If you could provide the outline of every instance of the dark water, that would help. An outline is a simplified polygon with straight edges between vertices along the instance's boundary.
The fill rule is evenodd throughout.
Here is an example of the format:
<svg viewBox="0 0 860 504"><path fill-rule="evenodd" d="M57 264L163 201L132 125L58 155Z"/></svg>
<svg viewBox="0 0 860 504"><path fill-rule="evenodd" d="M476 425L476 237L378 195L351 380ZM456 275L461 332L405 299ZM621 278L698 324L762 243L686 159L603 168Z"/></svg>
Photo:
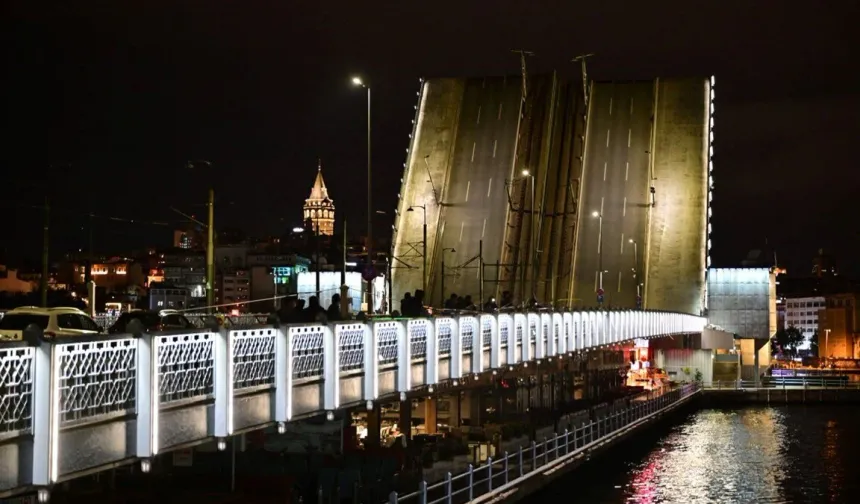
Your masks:
<svg viewBox="0 0 860 504"><path fill-rule="evenodd" d="M596 503L860 503L860 406L795 406L767 407L763 406L729 410L702 410L678 417L673 425L655 427L597 457L561 480L528 499L529 503L565 502Z"/></svg>

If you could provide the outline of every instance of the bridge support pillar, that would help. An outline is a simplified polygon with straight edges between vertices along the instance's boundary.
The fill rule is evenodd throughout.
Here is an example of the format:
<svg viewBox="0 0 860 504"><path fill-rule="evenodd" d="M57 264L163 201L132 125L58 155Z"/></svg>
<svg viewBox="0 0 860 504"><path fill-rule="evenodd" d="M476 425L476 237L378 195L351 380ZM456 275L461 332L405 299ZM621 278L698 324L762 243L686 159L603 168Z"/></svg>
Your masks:
<svg viewBox="0 0 860 504"><path fill-rule="evenodd" d="M374 402L372 409L367 411L367 435L365 441L365 447L379 448L381 445L381 406L378 402Z"/></svg>
<svg viewBox="0 0 860 504"><path fill-rule="evenodd" d="M398 425L400 430L408 443L411 443L412 437L412 408L413 404L411 399L407 399L406 401L401 401L400 404Z"/></svg>
<svg viewBox="0 0 860 504"><path fill-rule="evenodd" d="M459 428L462 424L462 400L460 392L457 392L448 398L449 400L449 415L448 424L453 428Z"/></svg>
<svg viewBox="0 0 860 504"><path fill-rule="evenodd" d="M477 427L481 426L481 421L483 405L482 399L484 395L481 390L469 390L467 394L469 421L469 425L472 427Z"/></svg>
<svg viewBox="0 0 860 504"><path fill-rule="evenodd" d="M435 397L427 397L424 401L424 411L425 433L428 434L437 434L437 401Z"/></svg>

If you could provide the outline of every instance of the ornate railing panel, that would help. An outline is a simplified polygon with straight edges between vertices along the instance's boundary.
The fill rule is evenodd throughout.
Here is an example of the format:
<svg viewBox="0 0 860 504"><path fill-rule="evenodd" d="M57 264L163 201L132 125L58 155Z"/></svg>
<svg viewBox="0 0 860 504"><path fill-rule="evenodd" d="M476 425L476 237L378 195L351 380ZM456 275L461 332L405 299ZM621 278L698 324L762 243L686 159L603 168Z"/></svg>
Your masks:
<svg viewBox="0 0 860 504"><path fill-rule="evenodd" d="M59 402L61 422L80 420L109 413L133 410L135 398L136 360L137 340L130 338L109 340L59 344L55 346L60 365L58 378L60 398Z"/></svg>
<svg viewBox="0 0 860 504"><path fill-rule="evenodd" d="M398 349L398 330L399 322L377 322L375 325L376 331L378 358L379 366L382 366L395 363L397 361Z"/></svg>
<svg viewBox="0 0 860 504"><path fill-rule="evenodd" d="M420 360L426 358L427 340L431 327L429 320L425 319L408 320L407 327L410 344L410 354L412 359Z"/></svg>
<svg viewBox="0 0 860 504"><path fill-rule="evenodd" d="M356 324L340 324L337 326L338 336L338 342L340 350L340 371L351 371L363 369L364 363L364 337L366 329L366 324L354 323Z"/></svg>
<svg viewBox="0 0 860 504"><path fill-rule="evenodd" d="M205 397L211 395L213 390L214 341L215 334L207 332L189 334L157 336L157 361L159 392L160 403L163 404L179 400Z"/></svg>
<svg viewBox="0 0 860 504"><path fill-rule="evenodd" d="M275 340L277 332L276 328L263 328L265 329L237 330L232 332L233 369L234 390L274 384L275 368Z"/></svg>
<svg viewBox="0 0 860 504"><path fill-rule="evenodd" d="M31 347L13 346L0 347L0 434L9 432L22 431L28 431L32 426L33 402L33 365L34 349Z"/></svg>
<svg viewBox="0 0 860 504"><path fill-rule="evenodd" d="M317 378L323 376L324 350L324 339L326 328L320 325L304 325L306 326L289 327L292 341L292 373L294 379L309 378Z"/></svg>

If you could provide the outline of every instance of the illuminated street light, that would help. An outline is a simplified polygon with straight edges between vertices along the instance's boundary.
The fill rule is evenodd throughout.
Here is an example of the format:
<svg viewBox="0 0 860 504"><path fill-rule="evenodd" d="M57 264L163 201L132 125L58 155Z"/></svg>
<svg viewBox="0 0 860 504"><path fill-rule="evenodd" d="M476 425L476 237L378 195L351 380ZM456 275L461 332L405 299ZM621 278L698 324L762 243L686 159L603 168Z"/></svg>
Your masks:
<svg viewBox="0 0 860 504"><path fill-rule="evenodd" d="M367 107L367 138L366 142L367 158L367 267L372 271L374 267L373 243L372 200L371 142L371 90L370 86L366 85L360 77L354 76L352 80L353 85L365 88L367 91L366 97ZM373 313L372 283L369 283L366 296L368 310Z"/></svg>
<svg viewBox="0 0 860 504"><path fill-rule="evenodd" d="M521 171L522 176L526 177L530 175L530 174L529 170L525 169Z"/></svg>
<svg viewBox="0 0 860 504"><path fill-rule="evenodd" d="M592 211L592 216L596 218L600 216L599 212L598 211L594 211L593 213Z"/></svg>
<svg viewBox="0 0 860 504"><path fill-rule="evenodd" d="M297 233L302 233L304 230L304 228L300 227L294 227L292 230L292 232Z"/></svg>

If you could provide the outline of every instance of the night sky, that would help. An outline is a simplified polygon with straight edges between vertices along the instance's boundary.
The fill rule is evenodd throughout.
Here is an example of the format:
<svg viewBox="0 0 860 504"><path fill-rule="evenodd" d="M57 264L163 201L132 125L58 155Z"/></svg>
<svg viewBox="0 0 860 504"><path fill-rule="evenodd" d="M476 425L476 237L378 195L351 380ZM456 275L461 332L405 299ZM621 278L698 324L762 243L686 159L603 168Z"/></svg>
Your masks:
<svg viewBox="0 0 860 504"><path fill-rule="evenodd" d="M3 189L0 204L6 226L0 244L5 261L37 263L41 242L41 202L47 194L53 207L52 254L87 245L86 214L93 211L96 253L170 243L173 228L180 219L169 207L201 215L208 185L214 184L218 199L217 226L240 227L255 235L276 234L299 223L319 159L340 219L349 214L355 232L364 232L366 219L365 96L348 81L356 73L373 86L374 208L393 214L420 77L518 74L520 62L510 49L531 49L530 73L558 70L561 75L579 79L579 68L568 61L577 54L593 52L588 74L597 80L646 79L656 76L716 76L714 236L714 265L733 266L768 238L791 273L807 273L817 248L831 249L843 271L857 272L859 174L857 156L860 104L857 60L859 3L843 0L825 2L727 1L597 2L499 1L279 2L149 2L135 10L120 2L82 2L64 7L49 7L38 1L12 2L5 15ZM212 171L184 169L188 158L212 161ZM380 216L377 234L392 223Z"/></svg>

